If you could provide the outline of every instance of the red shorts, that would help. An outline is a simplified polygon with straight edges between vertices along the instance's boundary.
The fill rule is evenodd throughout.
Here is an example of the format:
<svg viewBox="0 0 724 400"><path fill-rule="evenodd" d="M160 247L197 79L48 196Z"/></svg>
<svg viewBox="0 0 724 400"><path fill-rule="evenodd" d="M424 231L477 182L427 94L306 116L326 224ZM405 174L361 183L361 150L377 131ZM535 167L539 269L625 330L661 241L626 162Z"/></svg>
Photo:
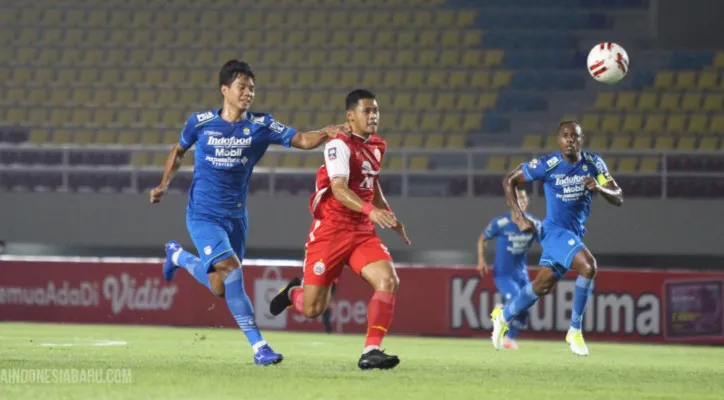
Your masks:
<svg viewBox="0 0 724 400"><path fill-rule="evenodd" d="M329 226L325 226L320 220L314 220L306 244L306 252L304 264L303 283L320 286L329 286L337 282L344 266L348 265L358 276L365 266L374 262L384 260L393 261L389 251L374 231L356 231L335 229L333 222L329 222Z"/></svg>

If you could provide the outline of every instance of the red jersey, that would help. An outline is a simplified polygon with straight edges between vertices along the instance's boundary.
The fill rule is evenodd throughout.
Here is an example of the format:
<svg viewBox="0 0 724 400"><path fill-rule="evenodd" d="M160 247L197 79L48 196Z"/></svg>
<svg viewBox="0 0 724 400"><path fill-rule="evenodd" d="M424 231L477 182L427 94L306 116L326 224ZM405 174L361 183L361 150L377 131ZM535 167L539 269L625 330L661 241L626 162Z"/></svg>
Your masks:
<svg viewBox="0 0 724 400"><path fill-rule="evenodd" d="M348 187L365 202L372 202L386 146L385 140L376 135L371 135L366 140L359 136L340 133L326 144L324 151L325 163L317 172L315 192L310 199L310 210L315 218L323 222L328 221L334 221L335 225L345 229L360 230L374 230L374 224L366 215L351 210L334 198L330 185L331 178L338 177L348 177Z"/></svg>

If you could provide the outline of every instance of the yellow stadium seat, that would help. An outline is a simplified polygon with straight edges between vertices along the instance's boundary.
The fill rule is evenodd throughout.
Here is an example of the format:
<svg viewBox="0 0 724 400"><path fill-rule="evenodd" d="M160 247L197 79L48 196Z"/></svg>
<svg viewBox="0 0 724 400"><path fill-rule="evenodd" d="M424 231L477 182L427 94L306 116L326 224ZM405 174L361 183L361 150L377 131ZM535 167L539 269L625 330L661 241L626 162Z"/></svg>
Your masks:
<svg viewBox="0 0 724 400"><path fill-rule="evenodd" d="M632 147L635 149L647 149L651 148L652 142L652 137L644 135L634 135L634 141Z"/></svg>
<svg viewBox="0 0 724 400"><path fill-rule="evenodd" d="M614 108L615 98L615 93L611 92L603 92L598 94L594 103L593 108L596 110L608 110Z"/></svg>
<svg viewBox="0 0 724 400"><path fill-rule="evenodd" d="M492 88L496 89L505 87L509 85L512 79L512 75L510 71L496 71L493 76L492 83Z"/></svg>
<svg viewBox="0 0 724 400"><path fill-rule="evenodd" d="M491 79L490 72L486 71L476 71L472 73L471 82L471 87L475 89L480 89L489 88L491 85Z"/></svg>
<svg viewBox="0 0 724 400"><path fill-rule="evenodd" d="M73 137L72 131L66 130L57 130L53 132L52 141L54 143L69 143L72 141L72 137Z"/></svg>
<svg viewBox="0 0 724 400"><path fill-rule="evenodd" d="M559 148L557 135L552 135L547 137L544 147L545 148L550 150L554 150Z"/></svg>
<svg viewBox="0 0 724 400"><path fill-rule="evenodd" d="M541 146L541 137L538 135L526 135L524 138L523 142L522 147L526 149L539 149Z"/></svg>
<svg viewBox="0 0 724 400"><path fill-rule="evenodd" d="M50 135L50 131L43 129L34 129L30 131L29 140L29 142L37 144L40 144L47 143Z"/></svg>
<svg viewBox="0 0 724 400"><path fill-rule="evenodd" d="M596 130L599 128L601 116L597 114L585 114L581 121L581 125L584 131Z"/></svg>
<svg viewBox="0 0 724 400"><path fill-rule="evenodd" d="M612 149L616 149L620 150L625 149L629 149L631 144L631 140L630 136L626 135L617 135L613 137L613 138L611 146Z"/></svg>
<svg viewBox="0 0 724 400"><path fill-rule="evenodd" d="M717 52L715 57L714 58L714 66L720 68L724 68L724 51L721 51Z"/></svg>
<svg viewBox="0 0 724 400"><path fill-rule="evenodd" d="M623 173L635 172L637 168L638 160L636 157L621 157L616 168L617 172L625 172Z"/></svg>
<svg viewBox="0 0 724 400"><path fill-rule="evenodd" d="M507 171L508 170L510 170L514 168L527 161L526 157L518 156L511 156L508 161Z"/></svg>
<svg viewBox="0 0 724 400"><path fill-rule="evenodd" d="M502 63L504 52L501 50L489 50L485 53L484 66L489 67L496 67L501 65Z"/></svg>
<svg viewBox="0 0 724 400"><path fill-rule="evenodd" d="M716 116L712 116L711 121L710 127L708 131L719 134L724 134L724 116L722 115L714 115Z"/></svg>
<svg viewBox="0 0 724 400"><path fill-rule="evenodd" d="M665 119L664 115L658 114L647 115L644 125L643 130L644 132L653 133L664 132L664 125Z"/></svg>
<svg viewBox="0 0 724 400"><path fill-rule="evenodd" d="M404 147L407 148L421 148L423 143L423 135L421 134L414 133L410 133L406 135L405 136L405 140Z"/></svg>
<svg viewBox="0 0 724 400"><path fill-rule="evenodd" d="M257 165L261 167L270 168L277 167L281 158L281 154L277 153L267 152Z"/></svg>
<svg viewBox="0 0 724 400"><path fill-rule="evenodd" d="M641 162L639 170L642 172L656 172L659 170L660 160L658 157L642 157Z"/></svg>
<svg viewBox="0 0 724 400"><path fill-rule="evenodd" d="M459 65L460 61L460 54L457 50L449 49L447 50L443 50L441 54L440 53L439 65L446 68L455 67Z"/></svg>
<svg viewBox="0 0 724 400"><path fill-rule="evenodd" d="M601 124L601 130L608 132L615 132L620 130L622 119L620 115L605 115Z"/></svg>
<svg viewBox="0 0 724 400"><path fill-rule="evenodd" d="M481 129L483 124L483 119L482 115L476 112L466 112L463 118L462 129L467 132L470 131L477 131Z"/></svg>
<svg viewBox="0 0 724 400"><path fill-rule="evenodd" d="M705 114L695 114L690 117L687 129L688 132L693 133L700 133L708 131L708 116Z"/></svg>
<svg viewBox="0 0 724 400"><path fill-rule="evenodd" d="M57 108L52 111L50 119L50 123L54 126L67 126L70 114L70 110L63 108Z"/></svg>
<svg viewBox="0 0 724 400"><path fill-rule="evenodd" d="M455 100L456 94L448 92L442 92L437 95L435 103L435 108L439 110L451 110L455 108Z"/></svg>
<svg viewBox="0 0 724 400"><path fill-rule="evenodd" d="M455 108L462 111L472 110L477 107L477 94L469 93L461 93L458 97L457 102Z"/></svg>
<svg viewBox="0 0 724 400"><path fill-rule="evenodd" d="M446 76L447 72L443 71L430 71L427 76L427 86L438 89L439 88L443 88L446 86L447 82Z"/></svg>
<svg viewBox="0 0 724 400"><path fill-rule="evenodd" d="M425 148L430 149L439 149L443 148L444 140L445 138L443 134L428 134L426 138L425 144Z"/></svg>
<svg viewBox="0 0 724 400"><path fill-rule="evenodd" d="M677 93L664 93L661 98L659 106L660 110L671 111L676 111L680 109L679 101L680 95Z"/></svg>
<svg viewBox="0 0 724 400"><path fill-rule="evenodd" d="M434 50L424 50L419 52L418 51L417 60L417 64L422 67L432 67L438 64L438 52Z"/></svg>
<svg viewBox="0 0 724 400"><path fill-rule="evenodd" d="M155 152L154 151L152 160L151 165L156 166L164 166L166 162L167 158L167 154L166 154L162 152Z"/></svg>
<svg viewBox="0 0 724 400"><path fill-rule="evenodd" d="M451 88L458 89L466 88L469 86L468 81L468 71L451 71L448 79L448 83Z"/></svg>
<svg viewBox="0 0 724 400"><path fill-rule="evenodd" d="M145 145L155 145L160 143L160 135L157 131L153 130L149 130L149 131L144 130L140 135L140 144Z"/></svg>
<svg viewBox="0 0 724 400"><path fill-rule="evenodd" d="M392 108L403 110L407 110L412 108L413 94L409 92L398 92L394 97L392 104Z"/></svg>
<svg viewBox="0 0 724 400"><path fill-rule="evenodd" d="M691 150L695 148L696 142L696 138L694 137L680 137L678 141L677 140L677 144L676 148L680 150Z"/></svg>
<svg viewBox="0 0 724 400"><path fill-rule="evenodd" d="M615 108L621 110L625 111L634 109L636 105L636 92L623 92L619 93L616 99Z"/></svg>
<svg viewBox="0 0 724 400"><path fill-rule="evenodd" d="M717 137L713 137L709 136L711 137L704 137L700 139L699 146L700 149L711 150L718 150L719 148L719 140Z"/></svg>
<svg viewBox="0 0 724 400"><path fill-rule="evenodd" d="M622 130L626 132L634 132L639 130L643 125L643 115L639 114L627 114L624 119Z"/></svg>
<svg viewBox="0 0 724 400"><path fill-rule="evenodd" d="M453 135L448 135L446 146L448 148L462 148L466 147L466 135L464 134L451 134Z"/></svg>
<svg viewBox="0 0 724 400"><path fill-rule="evenodd" d="M412 47L415 43L416 36L415 35L415 31L409 30L399 31L396 38L396 46L399 48L405 48ZM424 43L419 45L424 48L425 47ZM437 32L433 31L435 33Z"/></svg>
<svg viewBox="0 0 724 400"><path fill-rule="evenodd" d="M656 137L654 145L654 149L659 150L670 150L674 148L674 137L669 135L663 136L665 135L661 135Z"/></svg>
<svg viewBox="0 0 724 400"><path fill-rule="evenodd" d="M337 114L335 113L323 111L319 111L315 113L314 121L313 125L314 129L320 129L325 126L332 124L336 120L335 118Z"/></svg>
<svg viewBox="0 0 724 400"><path fill-rule="evenodd" d="M393 171L399 171L404 169L404 165L403 156L399 155L392 155L394 156L386 157L388 164L386 168L387 169Z"/></svg>
<svg viewBox="0 0 724 400"><path fill-rule="evenodd" d="M609 136L604 134L597 134L591 138L588 147L592 149L598 149L600 150L609 148ZM558 148L557 140L554 148Z"/></svg>
<svg viewBox="0 0 724 400"><path fill-rule="evenodd" d="M479 30L466 30L463 40L463 46L468 47L472 47L479 46L482 42L483 32Z"/></svg>
<svg viewBox="0 0 724 400"><path fill-rule="evenodd" d="M94 132L87 130L76 130L73 134L73 140L72 138L73 143L77 144L81 144L83 145L92 143L94 138Z"/></svg>
<svg viewBox="0 0 724 400"><path fill-rule="evenodd" d="M151 161L151 156L149 153L143 152L134 152L133 154L132 152L131 164L138 167L142 167L150 165Z"/></svg>
<svg viewBox="0 0 724 400"><path fill-rule="evenodd" d="M109 130L99 130L96 134L94 139L94 143L99 144L112 144L117 143L116 132ZM134 142L129 144L135 144Z"/></svg>
<svg viewBox="0 0 724 400"><path fill-rule="evenodd" d="M484 57L484 53L482 50L473 49L467 50L463 53L461 61L461 67L473 68L480 67L483 63Z"/></svg>
<svg viewBox="0 0 724 400"><path fill-rule="evenodd" d="M692 89L696 87L697 75L697 71L682 71L677 74L676 81L676 87L682 89Z"/></svg>
<svg viewBox="0 0 724 400"><path fill-rule="evenodd" d="M698 74L697 88L702 89L714 89L717 85L717 72L702 72Z"/></svg>
<svg viewBox="0 0 724 400"><path fill-rule="evenodd" d="M425 85L425 73L420 70L414 70L408 72L405 77L404 83L403 87L413 88L417 88ZM356 81L352 83L353 85Z"/></svg>
<svg viewBox="0 0 724 400"><path fill-rule="evenodd" d="M701 101L702 95L698 93L688 93L684 95L681 104L681 108L685 111L698 111L701 107Z"/></svg>
<svg viewBox="0 0 724 400"><path fill-rule="evenodd" d="M424 131L438 131L441 127L441 123L442 117L441 113L437 112L431 112L427 113L423 113L421 119L420 125L420 129Z"/></svg>
<svg viewBox="0 0 724 400"><path fill-rule="evenodd" d="M658 72L655 77L654 82L654 87L658 89L666 89L670 88L674 86L674 72L665 71L663 72Z"/></svg>
<svg viewBox="0 0 724 400"><path fill-rule="evenodd" d="M479 98L479 100L478 107L482 109L487 109L495 107L497 103L497 94L495 93L485 93L487 94L482 94Z"/></svg>
<svg viewBox="0 0 724 400"><path fill-rule="evenodd" d="M389 134L384 136L387 146L388 149L393 148L398 148L402 146L402 136L403 135L394 133L395 134Z"/></svg>
<svg viewBox="0 0 724 400"><path fill-rule="evenodd" d="M684 114L671 114L667 116L666 125L666 132L680 132L686 130L687 116Z"/></svg>
<svg viewBox="0 0 724 400"><path fill-rule="evenodd" d="M724 94L707 94L704 100L704 103L702 109L704 111L721 111L724 107Z"/></svg>
<svg viewBox="0 0 724 400"><path fill-rule="evenodd" d="M410 169L413 170L424 170L428 169L429 159L427 155L416 155L411 157L410 165Z"/></svg>
<svg viewBox="0 0 724 400"><path fill-rule="evenodd" d="M487 160L485 170L489 172L506 172L506 158L503 156L490 156Z"/></svg>

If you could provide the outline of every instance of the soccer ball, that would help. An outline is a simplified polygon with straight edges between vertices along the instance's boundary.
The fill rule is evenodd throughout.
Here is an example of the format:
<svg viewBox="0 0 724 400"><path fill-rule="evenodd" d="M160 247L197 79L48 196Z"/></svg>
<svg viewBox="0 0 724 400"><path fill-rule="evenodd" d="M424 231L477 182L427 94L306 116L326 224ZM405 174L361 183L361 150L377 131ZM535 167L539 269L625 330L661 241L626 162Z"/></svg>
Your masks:
<svg viewBox="0 0 724 400"><path fill-rule="evenodd" d="M593 78L600 82L608 84L613 84L618 82L625 77L629 69L629 58L624 48L615 43L609 42L604 43L599 43L590 50L587 60L587 67L589 72Z"/></svg>

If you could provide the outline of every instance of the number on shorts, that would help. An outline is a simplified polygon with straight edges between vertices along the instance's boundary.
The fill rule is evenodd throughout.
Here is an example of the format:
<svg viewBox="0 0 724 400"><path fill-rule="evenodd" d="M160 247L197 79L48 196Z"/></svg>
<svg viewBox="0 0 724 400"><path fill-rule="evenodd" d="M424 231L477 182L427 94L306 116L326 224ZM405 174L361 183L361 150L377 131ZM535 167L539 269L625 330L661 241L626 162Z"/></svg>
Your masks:
<svg viewBox="0 0 724 400"><path fill-rule="evenodd" d="M385 253L389 255L390 255L388 248L383 244L380 244L380 246Z"/></svg>

